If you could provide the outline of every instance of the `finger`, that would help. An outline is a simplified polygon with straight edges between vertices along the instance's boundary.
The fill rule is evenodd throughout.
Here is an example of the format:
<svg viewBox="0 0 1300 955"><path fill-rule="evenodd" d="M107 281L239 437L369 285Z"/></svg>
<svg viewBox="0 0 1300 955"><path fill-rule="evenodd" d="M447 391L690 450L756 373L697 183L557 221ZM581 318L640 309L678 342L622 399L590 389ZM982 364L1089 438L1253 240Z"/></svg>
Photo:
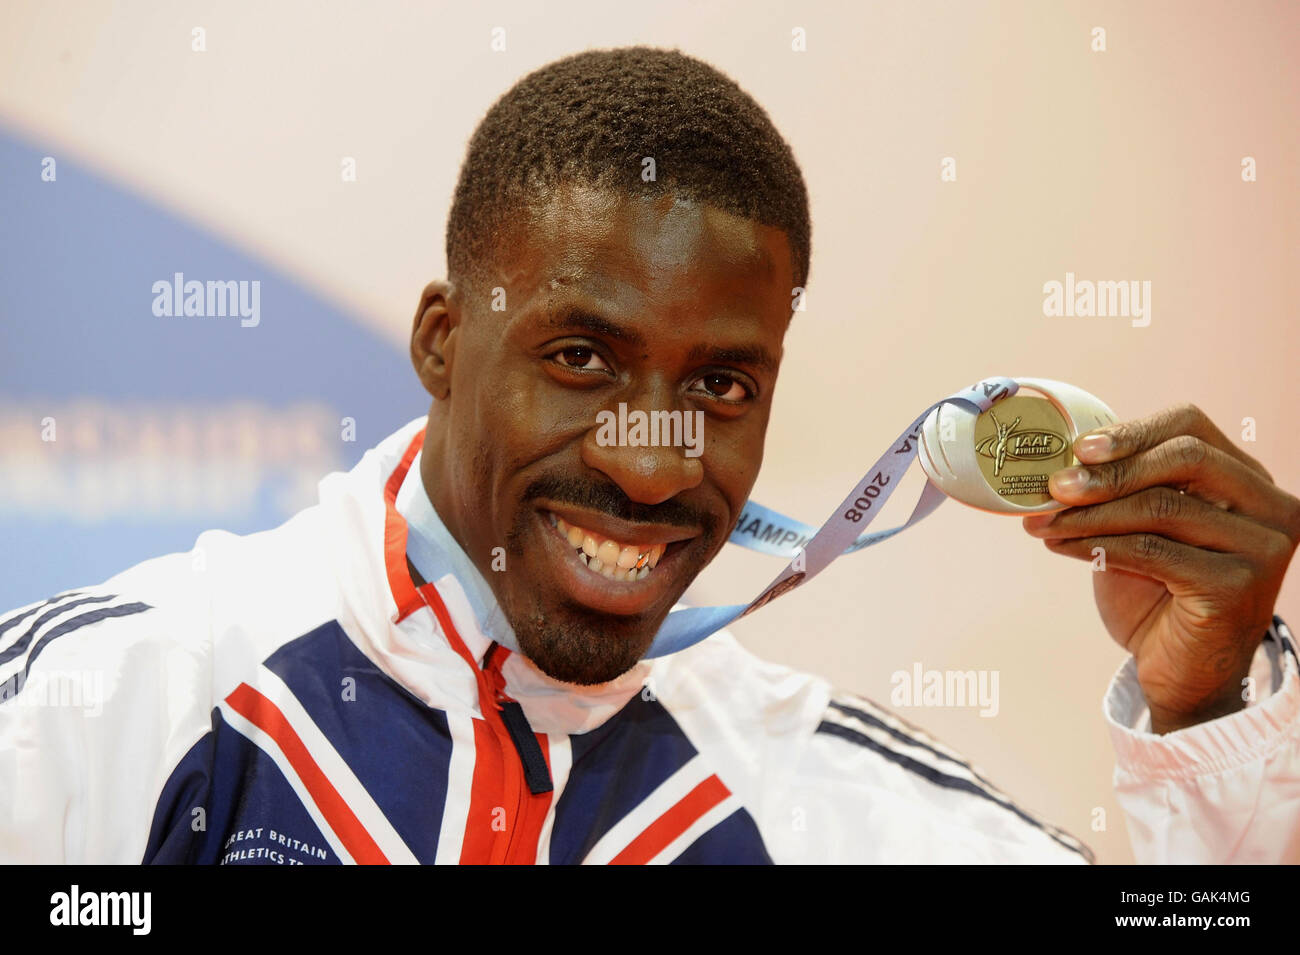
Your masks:
<svg viewBox="0 0 1300 955"><path fill-rule="evenodd" d="M1049 492L1060 502L1075 506L1098 503L1129 495L1150 487L1164 485L1185 491L1221 508L1226 508L1280 531L1293 540L1300 540L1300 502L1237 459L1193 436L1184 433L1153 448L1110 462L1056 471L1049 480Z"/></svg>
<svg viewBox="0 0 1300 955"><path fill-rule="evenodd" d="M1103 535L1124 535L1150 532L1197 547L1223 552L1271 555L1285 551L1288 555L1294 546L1285 535L1270 527L1215 506L1193 495L1183 494L1169 487L1152 487L1115 500L1088 506L1068 508L1054 513L1029 515L1022 520L1026 531L1035 537L1063 539Z"/></svg>
<svg viewBox="0 0 1300 955"><path fill-rule="evenodd" d="M1145 418L1116 424L1089 432L1076 439L1073 449L1080 461L1087 464L1111 461L1154 448L1167 441L1184 434L1193 436L1235 459L1271 482L1273 478L1260 462L1231 442L1208 416L1193 404L1187 403L1162 410Z"/></svg>
<svg viewBox="0 0 1300 955"><path fill-rule="evenodd" d="M1216 591L1247 587L1253 578L1250 564L1236 556L1200 549L1150 532L1130 535L1106 535L1067 539L1048 539L1043 542L1053 552L1089 561L1096 560L1098 547L1104 554L1105 566L1146 576L1162 582L1175 597L1205 593L1208 581L1214 583Z"/></svg>

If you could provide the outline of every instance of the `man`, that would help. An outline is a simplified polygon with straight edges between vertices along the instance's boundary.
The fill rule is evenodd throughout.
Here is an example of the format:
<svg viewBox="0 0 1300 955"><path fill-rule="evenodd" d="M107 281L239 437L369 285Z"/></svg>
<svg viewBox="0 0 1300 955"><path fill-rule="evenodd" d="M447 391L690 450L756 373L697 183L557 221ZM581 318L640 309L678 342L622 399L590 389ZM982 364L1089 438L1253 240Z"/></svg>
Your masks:
<svg viewBox="0 0 1300 955"><path fill-rule="evenodd" d="M146 562L95 588L63 594L0 619L0 677L10 681L0 712L0 754L7 763L0 847L6 860L235 863L408 862L632 863L877 861L1080 862L1091 855L1075 838L1021 810L957 755L871 702L750 656L724 631L674 655L645 657L680 594L725 544L757 476L793 295L807 280L811 240L806 189L790 150L757 104L718 71L678 53L638 48L573 56L526 77L489 111L470 143L447 227L448 279L425 287L409 344L415 371L433 399L430 411L321 484L321 503L266 534L203 533L192 552ZM1074 508L1025 523L1056 552L1087 558L1103 544L1111 570L1095 579L1103 623L1132 653L1105 702L1119 753L1117 784L1141 861L1277 861L1295 857L1300 809L1300 685L1292 646L1272 608L1300 531L1300 506L1196 410L1186 406L1077 443L1088 472L1054 475L1053 494ZM703 417L702 454L669 444L602 441L598 416L616 407ZM102 713L23 704L24 696L78 673L103 675ZM1259 692L1243 701L1242 681L1254 676Z"/></svg>

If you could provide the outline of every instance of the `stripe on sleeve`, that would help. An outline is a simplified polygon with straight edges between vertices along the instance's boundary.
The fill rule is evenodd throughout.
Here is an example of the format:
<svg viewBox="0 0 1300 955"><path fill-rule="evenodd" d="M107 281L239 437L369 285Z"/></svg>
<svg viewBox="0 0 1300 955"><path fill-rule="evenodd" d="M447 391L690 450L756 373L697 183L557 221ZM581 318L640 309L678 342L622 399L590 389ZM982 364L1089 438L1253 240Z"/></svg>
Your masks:
<svg viewBox="0 0 1300 955"><path fill-rule="evenodd" d="M895 749L861 731L837 722L823 719L815 732L830 735L871 750L884 758L940 787L969 793L995 803L1047 835L1065 848L1080 854L1091 863L1095 861L1093 854L1089 848L1065 832L1038 819L1016 805L996 789L982 785L979 780L947 773L915 756L906 754Z"/></svg>
<svg viewBox="0 0 1300 955"><path fill-rule="evenodd" d="M920 730L880 709L875 714L832 700L829 705L844 715L860 721L866 725L883 731L903 744L922 748L938 759L956 764L970 773L973 777L991 788L996 789L991 782L978 773L970 763Z"/></svg>
<svg viewBox="0 0 1300 955"><path fill-rule="evenodd" d="M26 631L0 653L0 666L22 655L33 640L38 630L61 614L76 607L92 603L102 603L116 599L116 595L109 594L85 597L56 606L37 617L31 624ZM33 608L22 615L24 617L38 608Z"/></svg>
<svg viewBox="0 0 1300 955"><path fill-rule="evenodd" d="M104 619L134 615L152 609L150 605L137 602L115 606L99 608L65 620L49 630L34 644L21 671L15 673L0 686L0 703L12 698L22 691L27 682L32 667L40 655L52 641L71 632ZM24 640L39 626L39 620L24 638ZM84 601L77 601L58 609L62 610Z"/></svg>
<svg viewBox="0 0 1300 955"><path fill-rule="evenodd" d="M79 595L82 591L70 591L48 599L47 600L15 613L0 623L0 637L16 626L29 616L43 608L73 596Z"/></svg>

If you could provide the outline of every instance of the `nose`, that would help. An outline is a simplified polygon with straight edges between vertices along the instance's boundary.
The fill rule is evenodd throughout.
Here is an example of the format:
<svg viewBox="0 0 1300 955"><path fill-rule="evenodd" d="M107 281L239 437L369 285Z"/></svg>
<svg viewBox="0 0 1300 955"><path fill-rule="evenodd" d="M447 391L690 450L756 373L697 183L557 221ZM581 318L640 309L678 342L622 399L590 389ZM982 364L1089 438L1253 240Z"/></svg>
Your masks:
<svg viewBox="0 0 1300 955"><path fill-rule="evenodd" d="M701 483L703 476L702 459L697 456L687 456L687 447L670 445L667 438L674 434L681 435L685 433L681 428L659 426L665 419L656 417L647 409L625 405L625 412L617 406L611 409L613 417L612 427L589 429L582 446L582 459L586 465L600 471L617 484L630 500L647 505L659 504ZM697 412L683 409L675 412L682 427L686 426L685 416L693 416L692 426L704 416ZM634 428L638 411L645 416L645 426L638 435ZM626 438L638 441L635 445L624 439L623 421L627 421ZM668 430L669 435L660 434L658 446L654 443L655 433Z"/></svg>

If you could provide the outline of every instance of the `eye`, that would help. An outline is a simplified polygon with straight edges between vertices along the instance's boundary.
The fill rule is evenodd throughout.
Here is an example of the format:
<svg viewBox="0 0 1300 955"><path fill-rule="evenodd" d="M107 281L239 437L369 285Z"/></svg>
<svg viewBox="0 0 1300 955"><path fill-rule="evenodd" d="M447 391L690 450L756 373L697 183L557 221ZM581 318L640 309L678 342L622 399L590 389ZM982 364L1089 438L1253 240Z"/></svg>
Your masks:
<svg viewBox="0 0 1300 955"><path fill-rule="evenodd" d="M548 356L564 367L582 371L609 371L609 367L593 348L583 346L570 346L553 353Z"/></svg>
<svg viewBox="0 0 1300 955"><path fill-rule="evenodd" d="M716 373L706 375L698 379L697 383L710 397L727 402L740 403L753 397L751 390L744 385L741 381L729 375Z"/></svg>

